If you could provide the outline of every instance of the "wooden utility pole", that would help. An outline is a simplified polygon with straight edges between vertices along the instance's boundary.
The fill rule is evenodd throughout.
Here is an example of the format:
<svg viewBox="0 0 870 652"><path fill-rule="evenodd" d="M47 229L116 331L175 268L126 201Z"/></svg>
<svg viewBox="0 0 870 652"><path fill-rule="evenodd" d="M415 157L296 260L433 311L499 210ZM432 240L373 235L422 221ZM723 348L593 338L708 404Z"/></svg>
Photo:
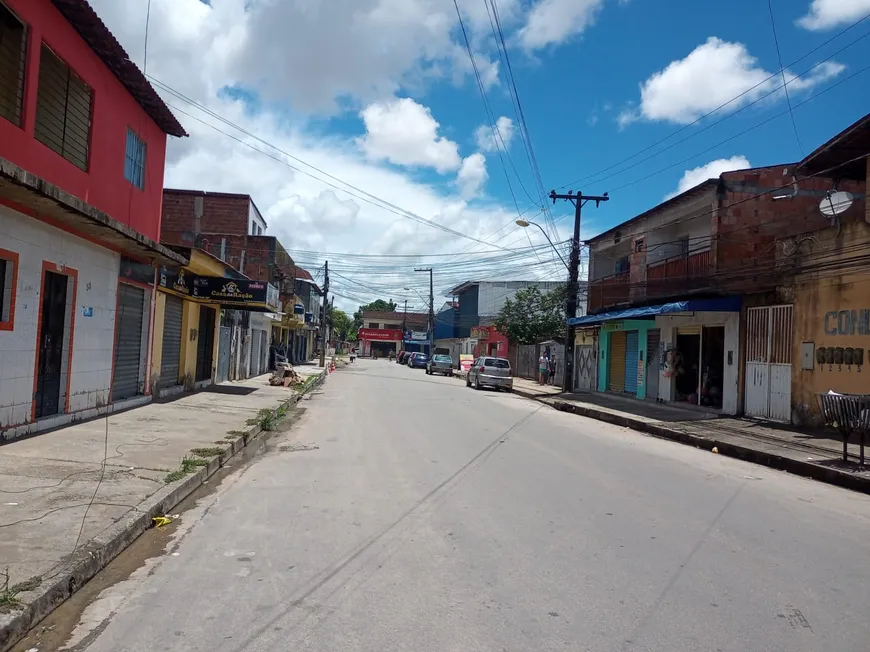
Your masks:
<svg viewBox="0 0 870 652"><path fill-rule="evenodd" d="M323 293L322 308L323 314L321 318L320 331L321 339L320 362L319 361L320 366L325 368L326 360L326 347L327 343L326 338L326 322L327 313L326 309L328 298L329 285L328 262L327 260L325 263L325 272Z"/></svg>
<svg viewBox="0 0 870 652"><path fill-rule="evenodd" d="M549 195L554 204L559 199L567 200L574 204L575 210L575 219L568 270L569 274L567 289L566 312L566 333L563 387L563 392L572 392L574 387L574 354L575 346L574 327L569 321L576 317L577 306L580 253L580 227L582 206L588 201L594 201L597 207L600 203L609 200L607 193L601 196L586 196L579 192L575 194L570 190L565 194L557 194L554 189Z"/></svg>

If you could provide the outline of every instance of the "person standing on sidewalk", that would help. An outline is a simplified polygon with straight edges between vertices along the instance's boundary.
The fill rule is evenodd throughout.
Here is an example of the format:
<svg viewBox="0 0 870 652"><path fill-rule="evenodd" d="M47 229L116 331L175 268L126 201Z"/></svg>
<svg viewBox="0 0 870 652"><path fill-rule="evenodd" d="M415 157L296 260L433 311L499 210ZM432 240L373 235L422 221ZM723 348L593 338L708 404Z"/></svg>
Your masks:
<svg viewBox="0 0 870 652"><path fill-rule="evenodd" d="M539 375L538 380L540 385L545 385L546 383L549 372L549 361L546 355L542 353L542 354L539 358L538 365Z"/></svg>

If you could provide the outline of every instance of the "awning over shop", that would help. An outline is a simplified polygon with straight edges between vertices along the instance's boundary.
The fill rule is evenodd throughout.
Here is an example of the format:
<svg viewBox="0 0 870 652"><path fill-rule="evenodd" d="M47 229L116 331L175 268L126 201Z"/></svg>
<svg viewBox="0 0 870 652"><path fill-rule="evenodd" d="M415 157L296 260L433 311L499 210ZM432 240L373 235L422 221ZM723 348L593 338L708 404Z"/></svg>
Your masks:
<svg viewBox="0 0 870 652"><path fill-rule="evenodd" d="M575 318L568 320L569 326L576 326L591 325L609 321L629 319L640 319L675 313L708 312L740 312L742 305L742 300L740 296L709 299L698 299L674 302L655 306L638 307Z"/></svg>

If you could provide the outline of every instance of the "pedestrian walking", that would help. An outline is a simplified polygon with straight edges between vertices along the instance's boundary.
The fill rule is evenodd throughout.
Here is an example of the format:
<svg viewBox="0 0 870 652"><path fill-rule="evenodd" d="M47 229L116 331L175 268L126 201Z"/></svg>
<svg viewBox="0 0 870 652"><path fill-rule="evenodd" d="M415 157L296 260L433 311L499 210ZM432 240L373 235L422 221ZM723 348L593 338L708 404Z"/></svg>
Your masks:
<svg viewBox="0 0 870 652"><path fill-rule="evenodd" d="M549 361L546 355L542 354L539 358L538 364L539 376L538 380L540 385L545 385L547 378L549 370Z"/></svg>
<svg viewBox="0 0 870 652"><path fill-rule="evenodd" d="M549 360L548 370L549 372L549 381L551 384L555 384L556 364L555 356L551 356Z"/></svg>

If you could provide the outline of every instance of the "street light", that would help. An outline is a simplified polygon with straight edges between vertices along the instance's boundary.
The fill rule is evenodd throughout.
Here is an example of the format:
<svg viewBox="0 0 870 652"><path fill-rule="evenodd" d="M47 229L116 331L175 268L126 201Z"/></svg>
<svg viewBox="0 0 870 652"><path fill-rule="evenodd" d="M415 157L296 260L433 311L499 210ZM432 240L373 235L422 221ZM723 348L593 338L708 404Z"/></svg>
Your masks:
<svg viewBox="0 0 870 652"><path fill-rule="evenodd" d="M553 249L559 257L564 266L568 269L570 269L568 265L557 248L555 246L550 238L544 229L538 224L534 222L529 221L522 219L518 219L514 222L519 226L525 228L530 227L528 226L533 225L540 229Z"/></svg>

